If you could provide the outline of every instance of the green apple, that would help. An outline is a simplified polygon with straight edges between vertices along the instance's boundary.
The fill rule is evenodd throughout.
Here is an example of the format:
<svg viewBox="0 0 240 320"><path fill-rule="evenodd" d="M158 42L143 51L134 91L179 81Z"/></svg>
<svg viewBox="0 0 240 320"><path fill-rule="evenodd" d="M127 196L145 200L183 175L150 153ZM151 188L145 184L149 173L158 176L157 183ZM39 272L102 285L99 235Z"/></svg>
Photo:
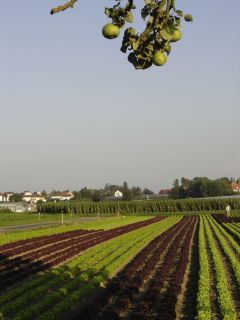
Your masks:
<svg viewBox="0 0 240 320"><path fill-rule="evenodd" d="M172 36L171 41L171 42L175 42L180 40L182 36L182 32L178 29L176 30L175 30Z"/></svg>
<svg viewBox="0 0 240 320"><path fill-rule="evenodd" d="M102 30L102 33L105 38L109 39L113 39L118 37L120 33L120 28L117 26L111 23L109 23L105 25L104 26Z"/></svg>
<svg viewBox="0 0 240 320"><path fill-rule="evenodd" d="M153 56L153 60L152 60L155 65L157 66L161 66L165 64L167 60L167 56L160 50L159 50L155 52Z"/></svg>

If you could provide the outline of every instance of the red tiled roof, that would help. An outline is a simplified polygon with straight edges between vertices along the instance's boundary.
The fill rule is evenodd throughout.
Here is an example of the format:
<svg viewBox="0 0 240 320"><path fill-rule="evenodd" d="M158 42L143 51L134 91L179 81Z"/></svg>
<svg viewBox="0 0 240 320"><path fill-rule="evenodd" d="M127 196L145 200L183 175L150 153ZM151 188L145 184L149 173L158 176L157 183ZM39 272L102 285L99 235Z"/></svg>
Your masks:
<svg viewBox="0 0 240 320"><path fill-rule="evenodd" d="M171 190L172 189L163 189L159 191L159 194L169 194Z"/></svg>
<svg viewBox="0 0 240 320"><path fill-rule="evenodd" d="M240 184L236 183L232 183L231 186L233 190L235 189L239 189L240 191Z"/></svg>
<svg viewBox="0 0 240 320"><path fill-rule="evenodd" d="M53 197L57 196L64 197L70 197L73 195L68 191L61 191L63 192L58 191L60 192L56 192L51 196Z"/></svg>

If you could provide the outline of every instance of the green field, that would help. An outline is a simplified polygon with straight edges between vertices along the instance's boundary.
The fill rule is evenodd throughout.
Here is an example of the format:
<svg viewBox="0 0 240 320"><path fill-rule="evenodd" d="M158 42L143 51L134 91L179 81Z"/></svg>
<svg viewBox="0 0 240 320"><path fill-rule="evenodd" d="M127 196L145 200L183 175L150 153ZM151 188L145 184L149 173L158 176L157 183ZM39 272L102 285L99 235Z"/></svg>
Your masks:
<svg viewBox="0 0 240 320"><path fill-rule="evenodd" d="M239 212L232 212L230 220L226 220L226 215L204 213L191 215L175 214L148 225L143 224L152 221L150 216L109 217L95 221L30 230L9 232L0 235L1 250L0 287L0 319L9 320L58 320L69 319L98 320L119 319L130 320L137 319L158 320L192 319L203 320L238 320L240 316L240 229ZM37 272L32 271L39 266L45 266L45 268ZM131 229L133 222L139 226L135 229ZM26 242L13 242L24 239ZM101 243L97 242L101 237Z"/></svg>
<svg viewBox="0 0 240 320"><path fill-rule="evenodd" d="M94 221L86 221L74 222L68 225L54 225L44 226L36 229L22 230L14 230L0 233L0 244L8 243L9 242L31 238L41 236L46 236L60 233L70 231L81 229L102 229L106 230L136 222L151 218L146 216L121 216L119 217L104 217ZM26 215L30 214L21 214L23 217L24 224L26 224ZM10 220L9 225L16 225L16 220L12 220L12 224ZM11 217L12 213L6 215L10 215ZM5 216L6 219L9 216ZM18 220L19 223L22 220ZM13 215L18 215L17 213ZM52 219L48 221L53 221ZM37 223L39 222L37 219Z"/></svg>
<svg viewBox="0 0 240 320"><path fill-rule="evenodd" d="M62 216L61 214L57 214L53 215L51 214L40 214L40 217L38 213L21 213L9 212L11 213L0 212L0 227L9 226L16 226L21 225L38 223L45 222L57 222L55 221L61 222ZM64 221L66 221L78 218L87 217L83 215L74 215L74 216L69 213L70 214L64 214Z"/></svg>

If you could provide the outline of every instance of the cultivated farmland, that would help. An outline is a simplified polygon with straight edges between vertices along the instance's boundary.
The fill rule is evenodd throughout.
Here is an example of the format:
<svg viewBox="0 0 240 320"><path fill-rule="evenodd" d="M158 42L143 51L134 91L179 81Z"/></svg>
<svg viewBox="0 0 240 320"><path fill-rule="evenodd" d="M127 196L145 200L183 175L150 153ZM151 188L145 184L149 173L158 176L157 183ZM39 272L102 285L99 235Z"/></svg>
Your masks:
<svg viewBox="0 0 240 320"><path fill-rule="evenodd" d="M49 235L36 236L0 245L0 319L26 320L35 319L42 320L53 319L96 319L100 320L119 319L155 319L172 320L176 319L219 320L235 320L240 319L240 231L239 213L235 213L229 218L221 214L186 215L157 216L143 220L132 219L130 224L121 225L121 222L110 229L100 228L101 220L97 229L76 229Z"/></svg>

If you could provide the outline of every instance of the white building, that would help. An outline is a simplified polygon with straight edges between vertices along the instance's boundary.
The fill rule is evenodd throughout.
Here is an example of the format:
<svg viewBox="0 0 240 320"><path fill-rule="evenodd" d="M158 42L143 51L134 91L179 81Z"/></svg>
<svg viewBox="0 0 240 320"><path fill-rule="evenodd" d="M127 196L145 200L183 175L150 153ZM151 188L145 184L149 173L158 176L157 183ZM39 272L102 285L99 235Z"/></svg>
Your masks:
<svg viewBox="0 0 240 320"><path fill-rule="evenodd" d="M36 211L36 204L30 204L22 202L18 202L14 203L12 202L6 203L0 203L0 209L9 209L13 212L25 212L29 211L33 212Z"/></svg>
<svg viewBox="0 0 240 320"><path fill-rule="evenodd" d="M46 202L46 200L44 196L42 196L40 192L36 192L32 193L28 191L25 191L23 194L22 200L29 203L36 203L40 201L45 202Z"/></svg>
<svg viewBox="0 0 240 320"><path fill-rule="evenodd" d="M122 198L123 197L123 193L118 190L114 193L114 198Z"/></svg>
<svg viewBox="0 0 240 320"><path fill-rule="evenodd" d="M74 196L74 195L71 191L67 190L65 191L61 191L63 192L58 191L51 195L50 199L53 201L67 201L73 198Z"/></svg>
<svg viewBox="0 0 240 320"><path fill-rule="evenodd" d="M0 193L0 202L9 202L10 200L10 196L14 194L11 192L2 192L4 193Z"/></svg>

